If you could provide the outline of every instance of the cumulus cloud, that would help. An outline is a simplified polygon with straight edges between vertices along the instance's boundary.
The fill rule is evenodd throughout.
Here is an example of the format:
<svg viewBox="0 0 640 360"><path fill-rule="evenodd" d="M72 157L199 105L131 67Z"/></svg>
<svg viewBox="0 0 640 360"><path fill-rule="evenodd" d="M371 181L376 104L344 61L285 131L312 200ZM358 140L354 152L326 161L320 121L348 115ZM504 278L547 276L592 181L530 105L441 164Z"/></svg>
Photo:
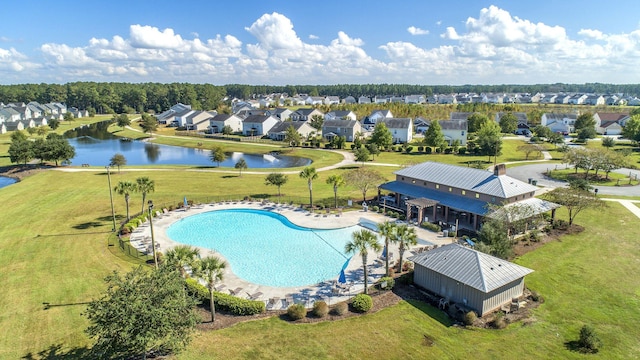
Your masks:
<svg viewBox="0 0 640 360"><path fill-rule="evenodd" d="M412 35L425 35L429 34L429 31L413 26L411 26L407 28L407 31Z"/></svg>
<svg viewBox="0 0 640 360"><path fill-rule="evenodd" d="M14 49L0 49L0 71L3 81L27 82L92 80L99 81L133 81L239 83L295 84L304 83L354 83L391 82L432 84L577 82L624 82L639 75L636 64L640 58L640 29L627 33L607 34L597 29L584 28L578 32L578 38L571 38L562 26L523 19L495 6L491 6L470 17L461 25L443 27L440 46L422 47L408 41L390 41L383 44L365 43L359 36L335 29L334 38L320 43L318 36L311 34L303 41L296 32L292 20L276 12L262 15L244 29L253 37L245 44L232 34L204 37L196 33L179 34L169 27L163 29L142 24L130 25L128 34L115 34L110 38L89 38L85 46L70 46L66 44L45 43L39 49L44 61L31 59ZM427 30L412 26L406 29L412 35L428 34ZM370 48L379 49L382 56L373 58Z"/></svg>

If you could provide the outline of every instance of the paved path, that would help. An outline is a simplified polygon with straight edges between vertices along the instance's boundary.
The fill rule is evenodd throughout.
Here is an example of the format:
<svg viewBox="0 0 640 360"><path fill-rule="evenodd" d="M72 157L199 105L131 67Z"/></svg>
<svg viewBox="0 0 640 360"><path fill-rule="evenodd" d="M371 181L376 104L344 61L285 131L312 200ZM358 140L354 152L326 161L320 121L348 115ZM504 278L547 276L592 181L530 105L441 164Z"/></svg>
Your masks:
<svg viewBox="0 0 640 360"><path fill-rule="evenodd" d="M208 211L236 208L263 209L273 211L285 216L294 224L305 227L324 229L340 228L362 224L366 227L374 226L379 222L386 222L389 218L377 213L360 211L348 211L339 216L334 214L328 215L313 214L290 206L282 206L272 203L266 205L256 202L230 202L201 205L187 210L175 210L159 218L154 219L154 237L162 252L166 251L179 244L170 239L165 231L173 223L185 217ZM354 284L348 293L335 294L332 290L331 280L336 280L341 270L336 268L336 277L316 285L296 287L272 287L250 283L236 276L231 270L230 265L225 271L224 277L225 293L230 289L242 288L241 297L259 292L264 294L259 298L264 301L277 297L284 299L288 296L292 296L296 302L303 302L308 306L312 306L312 300L321 297L325 298L331 304L344 301L363 290L363 278L361 256L354 255L346 269L347 282ZM414 226L418 235L419 244L410 250L416 251L430 245L443 245L451 242L452 238L446 238L439 234ZM380 254L370 254L368 264L371 280L379 279L384 273L384 264L376 263ZM144 239L149 240L151 235L150 228L146 222L132 234L132 244L137 243ZM206 248L199 248L203 256L214 255L224 259L223 255ZM399 255L398 248L390 245L390 251L397 261ZM281 301L277 309L285 309L288 304ZM412 255L407 251L404 258Z"/></svg>

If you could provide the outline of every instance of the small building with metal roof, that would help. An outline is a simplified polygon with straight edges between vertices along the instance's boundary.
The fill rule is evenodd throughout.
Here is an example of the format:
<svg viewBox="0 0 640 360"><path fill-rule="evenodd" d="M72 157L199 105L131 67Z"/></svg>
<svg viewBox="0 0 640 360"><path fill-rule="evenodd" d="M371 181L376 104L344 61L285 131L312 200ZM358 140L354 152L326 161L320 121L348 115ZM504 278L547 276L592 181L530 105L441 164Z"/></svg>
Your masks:
<svg viewBox="0 0 640 360"><path fill-rule="evenodd" d="M482 316L521 296L524 290L524 277L534 271L527 268L458 244L449 244L411 257L407 259L414 262L414 283L423 288L440 296L450 303L457 303L475 311Z"/></svg>
<svg viewBox="0 0 640 360"><path fill-rule="evenodd" d="M537 187L506 175L506 167L503 163L496 165L493 172L485 170L433 162L426 162L395 171L396 180L379 185L379 192L385 190L395 194L394 206L397 203L397 210L406 212L408 220L415 219L419 224L425 221L445 225L455 225L474 232L478 229L483 217L489 215L491 209L500 206L527 206L527 214L536 215L549 211L553 211L560 205L535 198ZM416 202L411 200L423 198L429 202Z"/></svg>

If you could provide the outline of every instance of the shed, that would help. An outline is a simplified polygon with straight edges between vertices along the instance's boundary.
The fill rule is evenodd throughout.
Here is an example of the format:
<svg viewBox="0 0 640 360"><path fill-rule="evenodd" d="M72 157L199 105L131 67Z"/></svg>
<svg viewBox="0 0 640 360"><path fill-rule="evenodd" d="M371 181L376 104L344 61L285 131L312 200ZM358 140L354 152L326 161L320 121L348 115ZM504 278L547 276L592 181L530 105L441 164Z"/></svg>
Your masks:
<svg viewBox="0 0 640 360"><path fill-rule="evenodd" d="M523 294L524 286L524 277L534 271L527 268L458 244L450 244L407 258L414 263L414 283L419 286L439 295L451 302L459 303L475 311L482 316L498 308Z"/></svg>

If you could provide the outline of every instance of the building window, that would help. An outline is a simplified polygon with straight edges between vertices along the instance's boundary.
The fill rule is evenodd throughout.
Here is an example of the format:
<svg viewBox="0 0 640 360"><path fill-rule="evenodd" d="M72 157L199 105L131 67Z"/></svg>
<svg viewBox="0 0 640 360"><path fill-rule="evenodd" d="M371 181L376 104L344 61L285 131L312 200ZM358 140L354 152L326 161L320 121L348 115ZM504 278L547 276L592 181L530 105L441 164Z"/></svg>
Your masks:
<svg viewBox="0 0 640 360"><path fill-rule="evenodd" d="M466 195L466 191L465 190L461 190L461 194L464 195Z"/></svg>
<svg viewBox="0 0 640 360"><path fill-rule="evenodd" d="M439 189L440 185L438 184L436 184L435 187L437 189Z"/></svg>
<svg viewBox="0 0 640 360"><path fill-rule="evenodd" d="M416 182L415 178L413 181L412 179L412 183L415 184Z"/></svg>
<svg viewBox="0 0 640 360"><path fill-rule="evenodd" d="M405 179L406 178L402 177L401 180L404 181Z"/></svg>
<svg viewBox="0 0 640 360"><path fill-rule="evenodd" d="M422 183L424 184L422 185L427 186L427 182L426 181Z"/></svg>
<svg viewBox="0 0 640 360"><path fill-rule="evenodd" d="M480 198L480 194L479 193L475 193L475 197L478 198Z"/></svg>
<svg viewBox="0 0 640 360"><path fill-rule="evenodd" d="M452 187L450 187L448 189L450 193L452 191Z"/></svg>
<svg viewBox="0 0 640 360"><path fill-rule="evenodd" d="M463 131L461 131L461 136L464 136L465 134L465 132Z"/></svg>

